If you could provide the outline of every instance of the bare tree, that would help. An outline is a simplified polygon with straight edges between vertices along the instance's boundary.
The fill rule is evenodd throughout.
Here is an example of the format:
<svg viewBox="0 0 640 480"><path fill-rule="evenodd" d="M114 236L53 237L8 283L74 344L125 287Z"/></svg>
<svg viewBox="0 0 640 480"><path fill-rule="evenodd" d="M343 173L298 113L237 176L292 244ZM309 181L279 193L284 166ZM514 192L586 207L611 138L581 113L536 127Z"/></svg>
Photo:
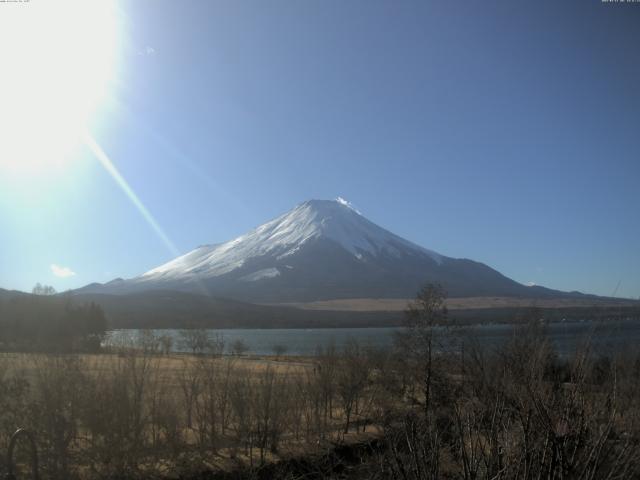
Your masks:
<svg viewBox="0 0 640 480"><path fill-rule="evenodd" d="M138 347L143 350L143 352L150 354L157 354L160 350L161 344L160 339L153 330L144 329L139 331L136 341Z"/></svg>
<svg viewBox="0 0 640 480"><path fill-rule="evenodd" d="M186 358L183 362L181 369L179 370L178 381L183 400L183 402L186 418L186 425L190 430L193 426L193 416L195 402L200 393L202 386L201 372L196 361L192 359Z"/></svg>
<svg viewBox="0 0 640 480"><path fill-rule="evenodd" d="M223 333L216 332L214 336L208 335L206 347L206 352L214 356L221 356L224 354L225 346L225 339Z"/></svg>
<svg viewBox="0 0 640 480"><path fill-rule="evenodd" d="M244 340L243 340L239 338L234 341L231 345L231 351L233 355L240 356L244 355L249 349L249 347Z"/></svg>
<svg viewBox="0 0 640 480"><path fill-rule="evenodd" d="M397 334L397 345L413 363L415 370L418 374L423 396L423 404L425 415L429 412L431 405L435 372L434 357L438 346L442 345L438 336L437 327L448 324L448 313L445 303L446 294L440 284L428 284L422 288L413 302L409 304L405 317L405 329Z"/></svg>
<svg viewBox="0 0 640 480"><path fill-rule="evenodd" d="M33 287L32 292L34 295L49 296L54 295L57 293L54 287L38 283Z"/></svg>
<svg viewBox="0 0 640 480"><path fill-rule="evenodd" d="M173 337L170 335L164 334L166 335L161 335L158 339L160 346L162 352L165 356L170 354L172 352L173 342Z"/></svg>
<svg viewBox="0 0 640 480"><path fill-rule="evenodd" d="M336 392L336 388L338 364L338 354L334 343L332 342L324 348L318 347L316 353L316 363L314 369L315 387L320 395L320 407L322 411L321 419L322 423L320 430L322 439L328 429L329 420L333 418L333 403Z"/></svg>
<svg viewBox="0 0 640 480"><path fill-rule="evenodd" d="M232 378L230 386L230 404L234 418L233 429L235 433L235 444L232 452L235 452L236 448L244 447L244 452L249 458L251 465L253 461L254 429L255 422L254 403L253 397L254 389L251 380L250 372L245 368L238 368Z"/></svg>
<svg viewBox="0 0 640 480"><path fill-rule="evenodd" d="M358 343L354 339L350 339L345 346L340 359L339 367L337 371L337 391L342 404L345 419L344 434L348 433L353 413L359 414L359 403L369 378L369 365L365 353Z"/></svg>
<svg viewBox="0 0 640 480"><path fill-rule="evenodd" d="M180 347L190 352L194 355L199 355L208 351L211 347L209 332L205 329L199 328L195 328L191 329L186 329L180 330Z"/></svg>
<svg viewBox="0 0 640 480"><path fill-rule="evenodd" d="M276 344L272 346L272 351L276 357L280 357L286 353L287 349L288 349L286 345L282 344Z"/></svg>
<svg viewBox="0 0 640 480"><path fill-rule="evenodd" d="M259 376L254 387L254 409L256 422L254 431L260 454L260 462L264 464L267 446L271 453L276 453L283 430L287 409L286 404L288 400L288 382L286 376L275 372L269 365Z"/></svg>
<svg viewBox="0 0 640 480"><path fill-rule="evenodd" d="M51 356L32 357L35 372L33 405L40 408L33 408L30 421L38 435L40 450L41 463L49 478L56 479L66 479L76 474L73 459L73 451L79 432L78 418L82 402L82 391L84 384L84 371L86 367L78 356Z"/></svg>

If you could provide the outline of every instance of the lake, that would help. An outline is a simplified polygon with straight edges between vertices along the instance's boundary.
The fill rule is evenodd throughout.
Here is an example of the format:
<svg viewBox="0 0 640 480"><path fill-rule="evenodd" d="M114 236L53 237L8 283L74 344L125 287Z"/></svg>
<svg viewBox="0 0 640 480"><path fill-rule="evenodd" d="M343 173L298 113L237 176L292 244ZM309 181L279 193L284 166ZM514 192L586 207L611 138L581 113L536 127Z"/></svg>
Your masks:
<svg viewBox="0 0 640 480"><path fill-rule="evenodd" d="M233 342L240 339L248 346L248 353L258 355L271 355L276 344L286 346L286 354L305 356L314 354L318 346L325 347L333 343L340 350L351 338L366 346L381 348L388 348L393 345L394 333L400 328L329 328L327 329L221 329L209 330L211 335L221 334L228 349ZM548 324L549 333L558 353L562 355L570 354L589 337L596 352L608 353L629 349L635 349L640 341L640 322L631 320L605 322L573 321ZM515 335L515 324L490 324L466 327L464 331L466 336L487 347L499 346ZM167 335L173 337L173 350L177 352L185 351L180 341L180 330L154 330L155 335ZM116 330L109 333L108 340L120 337L133 341L140 336L140 330Z"/></svg>

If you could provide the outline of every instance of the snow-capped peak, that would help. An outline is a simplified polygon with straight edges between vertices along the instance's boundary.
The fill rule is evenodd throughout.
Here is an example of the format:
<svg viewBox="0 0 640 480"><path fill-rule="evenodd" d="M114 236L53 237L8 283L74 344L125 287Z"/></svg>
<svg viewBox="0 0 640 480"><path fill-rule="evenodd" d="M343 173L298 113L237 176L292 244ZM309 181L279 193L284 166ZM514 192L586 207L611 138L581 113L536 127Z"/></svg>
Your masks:
<svg viewBox="0 0 640 480"><path fill-rule="evenodd" d="M335 242L359 259L365 254L376 256L382 254L397 256L408 253L429 256L439 264L443 258L437 253L427 250L401 238L369 221L353 208L351 204L339 196L335 201L319 200L310 200L300 204L290 211L242 236L223 244L201 247L144 274L141 278L171 278L187 276L213 277L225 274L243 266L247 260L258 257L270 256L278 261L293 254L310 241L323 238Z"/></svg>

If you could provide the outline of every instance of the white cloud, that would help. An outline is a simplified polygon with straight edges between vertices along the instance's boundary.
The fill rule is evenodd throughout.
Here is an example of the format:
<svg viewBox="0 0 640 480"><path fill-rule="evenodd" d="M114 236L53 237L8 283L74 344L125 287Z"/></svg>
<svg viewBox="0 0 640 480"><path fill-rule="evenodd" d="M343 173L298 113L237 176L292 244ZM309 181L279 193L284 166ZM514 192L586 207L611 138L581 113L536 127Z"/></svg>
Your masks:
<svg viewBox="0 0 640 480"><path fill-rule="evenodd" d="M536 286L537 284L535 282L531 281L529 282L525 285L532 287L532 286Z"/></svg>
<svg viewBox="0 0 640 480"><path fill-rule="evenodd" d="M137 55L140 56L151 56L155 55L156 51L153 47L149 46L146 46L141 49L137 51Z"/></svg>
<svg viewBox="0 0 640 480"><path fill-rule="evenodd" d="M63 267L56 264L51 264L50 268L52 272L56 277L65 278L71 277L76 275L76 273L68 267Z"/></svg>

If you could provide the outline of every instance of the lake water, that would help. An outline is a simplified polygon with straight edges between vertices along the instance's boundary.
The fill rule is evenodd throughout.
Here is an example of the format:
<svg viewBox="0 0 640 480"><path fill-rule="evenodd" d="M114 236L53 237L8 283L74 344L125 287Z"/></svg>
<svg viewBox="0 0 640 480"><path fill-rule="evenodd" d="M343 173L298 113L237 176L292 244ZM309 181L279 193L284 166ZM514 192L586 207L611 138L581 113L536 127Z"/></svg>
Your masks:
<svg viewBox="0 0 640 480"><path fill-rule="evenodd" d="M248 353L258 355L271 355L276 344L286 346L286 355L314 355L318 346L325 347L334 343L339 350L352 338L362 345L381 348L387 348L393 346L394 334L399 328L331 328L329 329L221 329L209 330L210 335L222 334L227 350L234 341L241 339L248 347ZM548 331L559 355L568 355L586 340L590 339L595 350L602 353L607 353L639 348L640 340L640 322L632 320L606 322L566 322L549 324ZM463 337L488 347L496 347L507 341L516 334L515 326L510 324L491 324L465 328ZM186 350L181 341L180 330L154 330L154 335L167 335L173 337L173 350L178 352ZM139 330L117 330L110 333L108 338L112 339L120 337L135 341L141 334Z"/></svg>

